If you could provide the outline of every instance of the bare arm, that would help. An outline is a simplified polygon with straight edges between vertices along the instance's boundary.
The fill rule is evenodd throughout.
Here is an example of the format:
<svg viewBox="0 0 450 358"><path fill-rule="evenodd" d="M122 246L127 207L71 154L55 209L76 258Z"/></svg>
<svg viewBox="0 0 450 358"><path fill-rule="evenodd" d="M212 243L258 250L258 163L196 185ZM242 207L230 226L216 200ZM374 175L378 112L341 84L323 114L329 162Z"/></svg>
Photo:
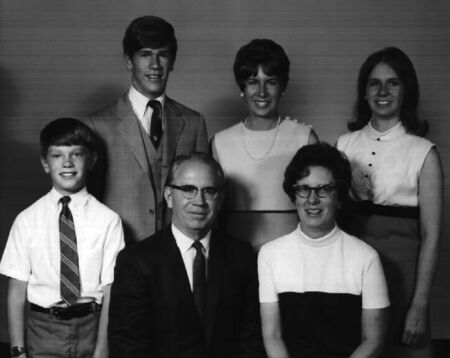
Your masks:
<svg viewBox="0 0 450 358"><path fill-rule="evenodd" d="M107 329L108 325L109 302L110 298L110 293L111 285L107 285L102 288L103 294L103 300L99 323L96 346L94 353L94 358L107 358L109 354L108 349Z"/></svg>
<svg viewBox="0 0 450 358"><path fill-rule="evenodd" d="M405 326L402 339L403 343L411 345L417 343L418 339L426 332L427 320L427 314L429 302L430 291L435 270L438 253L438 245L441 226L442 205L443 197L443 174L441 162L437 150L432 148L426 158L419 179L419 200L420 212L421 244L418 258L417 271L414 294L412 298L412 302L406 317Z"/></svg>
<svg viewBox="0 0 450 358"><path fill-rule="evenodd" d="M262 330L264 344L268 358L289 358L289 355L285 345L282 339L281 323L280 318L280 314L278 302L273 302L269 303L261 303L260 306Z"/></svg>
<svg viewBox="0 0 450 358"><path fill-rule="evenodd" d="M27 289L28 282L10 278L8 285L7 306L8 328L11 347L16 346L25 347L25 308ZM26 357L26 355L22 355L19 357Z"/></svg>
<svg viewBox="0 0 450 358"><path fill-rule="evenodd" d="M361 333L362 331L361 343L352 354L349 358L367 358L378 357L381 355L386 336L388 313L389 308L385 308L381 309L363 309L361 319Z"/></svg>

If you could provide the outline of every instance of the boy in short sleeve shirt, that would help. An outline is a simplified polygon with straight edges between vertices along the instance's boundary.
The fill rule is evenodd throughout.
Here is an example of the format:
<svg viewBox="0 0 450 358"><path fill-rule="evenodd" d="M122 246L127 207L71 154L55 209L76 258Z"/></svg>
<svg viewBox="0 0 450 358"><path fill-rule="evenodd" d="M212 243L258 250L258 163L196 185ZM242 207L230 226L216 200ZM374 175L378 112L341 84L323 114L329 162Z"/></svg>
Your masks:
<svg viewBox="0 0 450 358"><path fill-rule="evenodd" d="M96 357L107 357L107 317L110 286L113 280L113 271L117 254L124 246L122 224L118 215L95 199L85 188L86 175L96 162L96 140L92 131L80 121L69 118L60 118L49 123L41 132L41 162L45 172L51 177L53 189L19 214L13 223L0 266L0 273L9 277L8 294L8 324L12 357ZM25 307L28 300L30 305L29 316L25 318ZM64 251L68 245L70 253Z"/></svg>

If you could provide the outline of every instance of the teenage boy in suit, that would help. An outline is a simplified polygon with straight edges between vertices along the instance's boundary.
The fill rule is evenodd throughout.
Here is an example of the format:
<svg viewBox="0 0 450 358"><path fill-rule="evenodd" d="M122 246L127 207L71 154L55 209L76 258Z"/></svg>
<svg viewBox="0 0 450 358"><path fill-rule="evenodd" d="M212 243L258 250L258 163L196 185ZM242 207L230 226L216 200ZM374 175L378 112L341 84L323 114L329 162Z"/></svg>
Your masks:
<svg viewBox="0 0 450 358"><path fill-rule="evenodd" d="M165 91L169 76L174 67L177 50L177 42L172 25L155 15L136 18L128 27L123 40L123 49L126 68L131 72L131 85L128 91L118 99L89 118L86 123L101 137L104 146L96 182L91 184L92 191L107 205L122 217L127 244L132 243L143 239L153 234L167 223L168 214L163 199L163 189L169 167L176 155L198 151L208 152L208 141L205 122L203 116L166 96Z"/></svg>

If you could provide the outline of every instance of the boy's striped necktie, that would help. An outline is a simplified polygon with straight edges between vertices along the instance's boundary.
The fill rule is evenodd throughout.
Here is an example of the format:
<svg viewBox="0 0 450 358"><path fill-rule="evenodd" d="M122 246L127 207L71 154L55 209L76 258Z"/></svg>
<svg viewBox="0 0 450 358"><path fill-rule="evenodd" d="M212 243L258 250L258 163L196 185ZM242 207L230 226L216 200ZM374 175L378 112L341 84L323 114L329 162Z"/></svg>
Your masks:
<svg viewBox="0 0 450 358"><path fill-rule="evenodd" d="M71 199L69 196L65 196L60 199L62 207L59 219L60 241L60 255L61 259L60 266L60 289L61 299L69 305L73 304L80 296L80 280L78 259L77 246L77 242L74 224L72 214L68 206Z"/></svg>

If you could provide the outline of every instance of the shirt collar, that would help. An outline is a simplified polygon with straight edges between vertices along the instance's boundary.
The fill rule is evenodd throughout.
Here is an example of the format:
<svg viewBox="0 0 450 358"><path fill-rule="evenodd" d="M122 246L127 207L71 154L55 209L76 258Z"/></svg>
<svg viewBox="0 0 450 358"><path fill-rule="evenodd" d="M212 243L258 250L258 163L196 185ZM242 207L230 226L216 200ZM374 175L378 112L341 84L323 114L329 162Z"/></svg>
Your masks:
<svg viewBox="0 0 450 358"><path fill-rule="evenodd" d="M303 244L307 246L316 247L323 247L328 246L332 244L337 240L340 230L336 224L335 225L334 227L330 232L323 236L319 238L312 238L310 237L301 230L300 223L297 228L297 231L299 235L300 241Z"/></svg>
<svg viewBox="0 0 450 358"><path fill-rule="evenodd" d="M377 131L372 125L370 120L368 123L362 130L371 140L382 141L387 141L395 139L405 134L406 130L402 123L398 122L395 126L383 132Z"/></svg>
<svg viewBox="0 0 450 358"><path fill-rule="evenodd" d="M150 99L137 90L132 84L131 86L128 93L128 97L133 108L136 114L139 118L143 118L144 115L147 108L148 103ZM155 99L161 103L162 109L164 108L165 100L165 93Z"/></svg>
<svg viewBox="0 0 450 358"><path fill-rule="evenodd" d="M87 203L89 196L89 194L85 186L84 188L82 189L76 193L69 195L71 199L69 203L69 207L72 208L76 209L82 207ZM53 187L51 191L50 192L50 197L53 202L57 205L61 205L59 200L65 195L62 195Z"/></svg>
<svg viewBox="0 0 450 358"><path fill-rule="evenodd" d="M171 228L177 245L181 253L183 254L192 248L192 243L193 245L194 240L187 236L183 233L172 223ZM209 249L211 231L209 231L200 241L205 251L205 253L208 253Z"/></svg>

